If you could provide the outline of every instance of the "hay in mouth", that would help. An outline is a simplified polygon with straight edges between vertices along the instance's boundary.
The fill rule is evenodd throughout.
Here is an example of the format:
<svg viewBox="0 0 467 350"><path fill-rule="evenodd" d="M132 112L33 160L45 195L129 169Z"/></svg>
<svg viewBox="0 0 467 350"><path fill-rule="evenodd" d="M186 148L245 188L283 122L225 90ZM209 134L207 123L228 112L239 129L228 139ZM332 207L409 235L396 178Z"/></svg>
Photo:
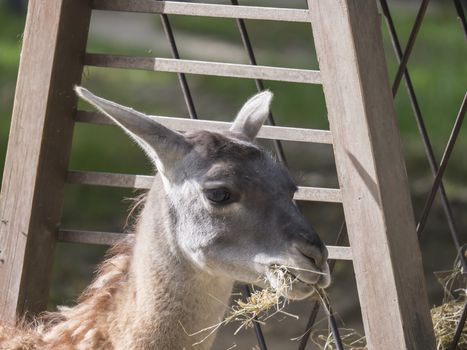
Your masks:
<svg viewBox="0 0 467 350"><path fill-rule="evenodd" d="M253 289L252 293L245 301L241 299L235 300L233 305L229 308L227 316L219 323L191 334L184 332L190 336L208 333L203 339L193 344L193 346L200 344L217 331L221 326L236 322L240 324L234 333L236 335L241 329L253 327L255 322L261 324L265 324L268 319L278 314L281 314L298 319L298 316L289 313L283 310L288 302L288 297L293 285L296 281L309 285L320 297L324 295L324 291L319 289L313 285L302 280L289 270L299 271L302 270L320 274L320 272L281 265L272 265L267 271L263 280L270 286L263 289Z"/></svg>

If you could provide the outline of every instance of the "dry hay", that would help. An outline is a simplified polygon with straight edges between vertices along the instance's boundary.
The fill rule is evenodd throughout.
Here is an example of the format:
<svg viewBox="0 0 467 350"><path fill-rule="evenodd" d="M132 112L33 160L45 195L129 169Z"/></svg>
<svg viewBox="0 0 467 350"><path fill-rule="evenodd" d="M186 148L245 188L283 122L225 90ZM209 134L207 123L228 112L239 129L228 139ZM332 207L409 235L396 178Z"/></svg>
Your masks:
<svg viewBox="0 0 467 350"><path fill-rule="evenodd" d="M298 316L286 312L284 309L288 302L288 294L296 277L288 271L289 266L274 266L266 272L265 282L271 286L258 290L254 289L251 295L245 301L241 299L235 300L224 320L214 325L188 335L193 336L208 332L202 340L193 344L193 346L197 345L203 342L217 331L221 326L236 322L239 326L234 333L235 336L241 329L253 327L255 322L264 325L266 321L277 314L281 314L298 319ZM316 290L317 294L321 296L324 292ZM295 267L294 270L300 270ZM311 272L320 273L316 271Z"/></svg>
<svg viewBox="0 0 467 350"><path fill-rule="evenodd" d="M448 350L455 334L457 326L463 312L464 306L467 301L466 295L467 289L467 276L462 271L458 263L454 270L436 274L444 289L444 295L443 304L437 307L431 309L431 313L437 344L437 350ZM465 323L458 344L457 349L462 350L467 350L467 323Z"/></svg>
<svg viewBox="0 0 467 350"><path fill-rule="evenodd" d="M435 334L437 341L437 350L447 350L452 341L464 307L465 301L451 301L431 310ZM463 331L459 340L457 349L462 350L467 350L467 322L464 326Z"/></svg>
<svg viewBox="0 0 467 350"><path fill-rule="evenodd" d="M344 348L348 350L367 350L365 337L360 334L356 331L352 329L344 328L339 328L340 335ZM335 340L332 333L327 330L320 330L314 332L310 335L312 342L320 348L318 349L327 350L333 350L337 348Z"/></svg>
<svg viewBox="0 0 467 350"><path fill-rule="evenodd" d="M253 327L255 321L263 325L268 319L277 314L284 314L298 319L298 316L287 313L284 309L288 302L287 297L294 281L294 276L288 272L288 266L280 266L270 269L265 280L270 283L270 287L255 291L244 301L240 299L236 300L230 308L228 315L219 323L189 335L193 336L209 332L202 340L192 345L197 345L201 343L218 330L221 326L235 322L240 324L234 334L238 333L241 329ZM447 350L452 341L458 323L467 299L467 278L463 273L458 263L454 270L436 274L445 292L442 306L433 308L431 312L437 344L437 350ZM367 350L365 337L353 329L345 328L338 328L344 348L350 350ZM319 330L311 333L310 337L313 343L321 350L333 350L337 348L333 335L329 330ZM462 350L467 350L467 322L460 337L457 349ZM329 313L327 306L329 302L324 291L316 289L316 295L320 298L326 312ZM457 294L456 298L453 293Z"/></svg>
<svg viewBox="0 0 467 350"><path fill-rule="evenodd" d="M287 313L283 310L287 303L287 297L294 279L288 272L286 267L282 266L269 270L266 276L266 280L270 283L270 287L259 290L254 289L251 295L244 301L238 298L230 308L228 316L223 320L224 324L228 324L234 322L239 322L240 324L234 334L236 334L243 328L252 328L255 322L263 324L271 317L278 313L282 313L292 317L299 318L297 316ZM275 310L271 314L271 309Z"/></svg>

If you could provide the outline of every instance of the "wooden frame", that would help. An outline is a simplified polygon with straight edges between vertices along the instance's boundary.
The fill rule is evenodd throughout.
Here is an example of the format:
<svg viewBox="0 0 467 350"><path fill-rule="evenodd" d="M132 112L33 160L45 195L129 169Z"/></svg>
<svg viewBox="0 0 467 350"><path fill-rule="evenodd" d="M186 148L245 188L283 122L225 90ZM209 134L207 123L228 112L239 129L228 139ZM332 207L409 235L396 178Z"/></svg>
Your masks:
<svg viewBox="0 0 467 350"><path fill-rule="evenodd" d="M192 3L169 1L135 0L93 0L93 8L97 10L117 11L151 13L174 15L184 15L210 17L235 18L297 22L309 23L310 19L309 11L302 9L275 8L267 7L245 6L224 5L197 3Z"/></svg>
<svg viewBox="0 0 467 350"><path fill-rule="evenodd" d="M315 84L323 84L331 131L265 126L258 136L263 138L314 143L333 144L338 174L340 189L300 187L295 199L343 203L351 247L329 247L330 257L336 259L353 260L368 346L372 350L397 349L434 350L434 339L406 175L385 64L377 9L373 0L308 0L309 10L203 4L140 0L30 0L0 203L0 316L12 321L17 313L42 311L46 304L55 241L98 244L111 244L125 234L119 233L71 230L59 227L65 183L75 184L140 188L149 188L152 177L148 176L69 171L67 167L74 122L111 124L94 112L76 111L76 98L72 90L73 85L79 82L84 64L95 66L274 80ZM144 12L185 15L304 22L312 22L321 71L160 58L132 57L84 53L92 8L102 10ZM221 122L180 118L153 116L158 121L177 130L225 130L230 124Z"/></svg>
<svg viewBox="0 0 467 350"><path fill-rule="evenodd" d="M69 171L67 177L67 182L71 184L80 184L128 188L139 189L150 189L153 182L153 176L107 173L83 171ZM324 202L337 203L343 203L340 189L311 187L305 186L298 186L298 189L294 197L295 200Z"/></svg>
<svg viewBox="0 0 467 350"><path fill-rule="evenodd" d="M368 347L370 349L414 349L425 350L434 349L435 343L424 279L421 255L418 243L406 172L387 73L379 19L375 2L371 0L336 0L330 1L308 0L309 8L312 15L314 38L322 75L326 102L334 146L338 176L342 193L345 217L354 260L353 260Z"/></svg>
<svg viewBox="0 0 467 350"><path fill-rule="evenodd" d="M9 140L0 200L0 314L3 319L12 320L18 314L26 312L34 313L44 310L48 299L49 279L57 230L60 222L64 188L73 131L73 116L77 100L72 88L81 78L84 54L91 11L90 2L85 0L56 0L52 1L30 0L26 23Z"/></svg>

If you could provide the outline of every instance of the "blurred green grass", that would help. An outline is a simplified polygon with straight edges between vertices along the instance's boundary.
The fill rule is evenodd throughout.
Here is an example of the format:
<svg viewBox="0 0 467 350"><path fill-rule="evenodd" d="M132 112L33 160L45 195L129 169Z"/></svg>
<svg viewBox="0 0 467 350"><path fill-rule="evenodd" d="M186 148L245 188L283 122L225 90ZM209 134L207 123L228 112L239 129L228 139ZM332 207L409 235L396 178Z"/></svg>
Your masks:
<svg viewBox="0 0 467 350"><path fill-rule="evenodd" d="M467 47L453 8L439 6L429 10L409 64L409 68L435 151L439 159L465 91L467 72ZM176 76L168 73L86 68L82 84L109 98L152 114L183 116L187 114ZM150 174L151 167L137 147L118 130L112 127L89 125L76 125L70 164L70 169ZM121 231L124 224L128 203L121 198L134 196L132 190L67 186L63 226L83 229ZM275 25L249 20L247 26L258 54L258 63L266 65L289 65L302 68L317 68L310 27L303 24ZM3 171L9 122L12 108L24 20L7 12L0 5L0 170ZM303 127L328 128L322 87L266 81L266 86L276 94L273 109L278 124ZM249 80L196 76L188 76L200 117L208 119L230 120L243 101L255 92L254 84ZM57 250L57 263L54 270L54 283L50 304L67 303L87 284L93 264L99 260L105 248L100 247L70 246L61 244ZM395 101L396 109L404 145L416 214L420 211L431 177L412 115L410 104L402 84ZM467 200L466 178L467 168L463 153L467 145L464 127L444 181L450 196L453 200L461 231L466 232L467 219L459 213L465 212ZM173 16L175 36L187 33L214 39L221 39L234 45L241 43L234 21ZM330 151L318 151L310 146L310 157L304 157L292 146L287 151L296 170L303 169L318 172L324 169L324 176L317 179L315 185L335 184L334 168L331 159L321 159ZM413 7L394 6L394 16L398 32L404 44L416 14ZM92 52L105 52L141 54L145 50L113 44L98 38L91 38L87 49ZM338 225L340 208L330 210L325 216L313 204L304 204L313 222L320 226ZM394 76L397 67L387 34L383 29L390 77ZM434 231L446 231L442 216L437 212L431 222ZM180 47L182 57L197 58ZM430 269L437 264L429 256L426 267ZM155 17L154 28L161 30L160 24ZM451 261L454 255L450 254L443 262ZM436 249L435 240L430 249Z"/></svg>

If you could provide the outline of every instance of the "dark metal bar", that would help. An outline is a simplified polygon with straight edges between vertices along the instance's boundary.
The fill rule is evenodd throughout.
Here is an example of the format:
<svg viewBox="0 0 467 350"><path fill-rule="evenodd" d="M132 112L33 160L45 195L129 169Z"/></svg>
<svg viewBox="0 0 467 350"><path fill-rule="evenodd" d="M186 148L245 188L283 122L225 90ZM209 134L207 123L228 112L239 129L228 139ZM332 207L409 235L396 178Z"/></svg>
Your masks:
<svg viewBox="0 0 467 350"><path fill-rule="evenodd" d="M267 350L267 348L263 333L261 327L261 325L257 322L253 322L254 327L260 350ZM251 291L248 285L243 285L244 292L247 297L251 297Z"/></svg>
<svg viewBox="0 0 467 350"><path fill-rule="evenodd" d="M392 89L393 96L396 96L402 77L407 65L410 56L415 42L420 28L425 15L429 0L423 0L421 4L411 31L408 42L402 57L397 73L396 73Z"/></svg>
<svg viewBox="0 0 467 350"><path fill-rule="evenodd" d="M299 345L298 350L304 350L308 342L311 331L314 324L319 311L320 305L321 305L319 301L315 301L309 318L307 322L304 334L301 339ZM338 246L342 245L347 236L347 233L345 221L343 221L340 228L338 235L335 242L335 245ZM333 271L337 260L331 260L329 265L330 275Z"/></svg>
<svg viewBox="0 0 467 350"><path fill-rule="evenodd" d="M422 116L410 77L409 72L405 66L403 75L419 131L423 140L425 149L430 166L434 174L438 173L438 169L434 154ZM444 187L440 180L439 186L439 190L442 206L445 213L452 239L459 254L461 263L463 267L463 271L467 271L467 266L466 259L462 249L450 206L447 197ZM386 21L392 41L395 53L399 63L401 63L402 51L392 19L388 5L386 0L380 0L381 5ZM467 317L467 304L466 302L463 312L456 329L455 335L449 349L452 350L456 349ZM467 37L467 29L465 15L461 4L459 0L454 0L455 7L465 36ZM423 229L424 222L419 232Z"/></svg>
<svg viewBox="0 0 467 350"><path fill-rule="evenodd" d="M422 116L420 109L408 71L406 67L409 55L404 55L405 59L402 63L402 50L398 38L386 0L380 0L382 10L384 14L398 62L401 64L393 86L393 94L395 95L397 91L401 76L401 71L404 78L414 114L416 119L418 128L422 138L429 163L432 170L435 174L439 174L439 170L437 166L434 154ZM461 262L463 266L463 270L466 271L466 260L460 244L451 209L443 185L441 181L442 176L435 176L434 188L438 185L442 204L447 220L452 239L459 253ZM453 340L449 348L453 350L456 348L467 317L467 303L466 303ZM462 6L459 0L454 0L455 7L465 35L467 37L466 21ZM431 204L424 209L422 219L417 229L419 237L423 229L436 192L432 190L430 196L431 200ZM410 46L407 46L411 51L415 38ZM418 22L418 27L420 26L421 18ZM417 20L414 27L414 29L417 25ZM440 180L436 181L439 177Z"/></svg>
<svg viewBox="0 0 467 350"><path fill-rule="evenodd" d="M429 212L432 206L435 196L437 192L452 152L463 122L467 108L467 93L466 93L459 111L446 147L437 173L433 184L432 189L427 199L419 222L417 226L417 233L419 238L420 238L428 217Z"/></svg>
<svg viewBox="0 0 467 350"><path fill-rule="evenodd" d="M179 81L189 113L191 119L198 119L196 111L192 97L187 81L186 77L184 73L177 73ZM179 59L180 57L171 25L168 16L164 14L161 15L162 24L171 48L172 54L174 58ZM254 327L259 346L261 350L267 350L267 348L263 333L260 324L254 321ZM243 287L247 297L251 296L251 292L248 285L244 285Z"/></svg>
<svg viewBox="0 0 467 350"><path fill-rule="evenodd" d="M198 119L196 111L192 97L187 81L186 77L184 73L177 73L179 81L189 113L191 119ZM171 48L172 54L174 58L179 59L180 57L171 25L168 16L162 13L161 15L162 24ZM260 324L254 321L254 326L257 339L261 350L267 350L266 342L265 341ZM248 285L244 285L244 290L247 296L247 297L251 296L251 292Z"/></svg>
<svg viewBox="0 0 467 350"><path fill-rule="evenodd" d="M257 65L256 57L255 56L249 35L247 31L245 23L243 19L236 19L236 21L241 37L244 48L248 55L249 60L251 65ZM279 161L285 165L286 165L286 160L281 142L277 140L274 140L274 147ZM259 79L255 79L255 83L258 93L265 89L263 81ZM272 112L270 112L268 116L268 121L270 125L276 125L274 119ZM231 5L239 5L238 0L231 0Z"/></svg>
<svg viewBox="0 0 467 350"><path fill-rule="evenodd" d="M403 76L409 98L420 135L422 139L425 151L433 176L436 176L438 169L436 158L433 149L427 130L415 92L409 72L406 67L403 72ZM451 237L457 250L459 250L461 246L458 232L452 212L443 184L441 183L439 188L439 192L442 205L446 218ZM387 0L380 0L382 11L384 15L398 63L401 63L402 57L402 51L399 39L395 27L390 10L388 5ZM464 257L462 260L463 267L467 270L467 265L466 260Z"/></svg>
<svg viewBox="0 0 467 350"><path fill-rule="evenodd" d="M329 313L329 322L331 327L331 331L333 335L336 345L337 350L344 350L344 348L342 342L337 324L335 320L331 306L327 302L327 306Z"/></svg>
<svg viewBox="0 0 467 350"><path fill-rule="evenodd" d="M191 119L198 119L191 93L187 81L185 73L177 73L177 74L187 108ZM180 57L171 25L168 16L164 14L160 14L161 20L168 42L169 42L173 58L180 59Z"/></svg>
<svg viewBox="0 0 467 350"><path fill-rule="evenodd" d="M306 325L306 330L301 339L299 345L298 350L303 350L305 349L309 339L311 332L312 329L316 320L321 305L319 301L314 301L312 309L309 318Z"/></svg>
<svg viewBox="0 0 467 350"><path fill-rule="evenodd" d="M450 350L456 350L461 336L463 332L467 317L467 301L466 299L464 306L463 311L460 318L459 319L459 323L457 324L455 332L451 343L447 349ZM465 262L465 260L467 253L467 244L465 244L459 249L458 254L459 259L460 258L461 262ZM461 271L463 275L467 274L467 270L463 267Z"/></svg>
<svg viewBox="0 0 467 350"><path fill-rule="evenodd" d="M464 12L463 7L460 0L454 0L454 3L459 20L460 20L463 31L466 38L467 40L467 24L466 17Z"/></svg>
<svg viewBox="0 0 467 350"><path fill-rule="evenodd" d="M249 59L251 65L257 65L257 63L248 33L243 19L236 19L236 21L241 37L243 45L248 55ZM267 348L262 330L260 324L254 321L254 326L257 339L261 350L265 349L266 350ZM277 140L274 140L274 146L278 160L282 163L286 165L286 160L282 146L281 142ZM261 79L255 79L255 82L258 93L259 92L264 90L264 85ZM269 112L268 119L269 124L274 126L275 124L273 116L271 112ZM250 287L246 284L244 288L247 295L251 295ZM232 5L239 5L238 0L231 0Z"/></svg>
<svg viewBox="0 0 467 350"><path fill-rule="evenodd" d="M467 301L464 306L463 312L456 328L455 334L451 343L448 349L453 350L457 349L457 346L463 331L464 326L467 318Z"/></svg>

